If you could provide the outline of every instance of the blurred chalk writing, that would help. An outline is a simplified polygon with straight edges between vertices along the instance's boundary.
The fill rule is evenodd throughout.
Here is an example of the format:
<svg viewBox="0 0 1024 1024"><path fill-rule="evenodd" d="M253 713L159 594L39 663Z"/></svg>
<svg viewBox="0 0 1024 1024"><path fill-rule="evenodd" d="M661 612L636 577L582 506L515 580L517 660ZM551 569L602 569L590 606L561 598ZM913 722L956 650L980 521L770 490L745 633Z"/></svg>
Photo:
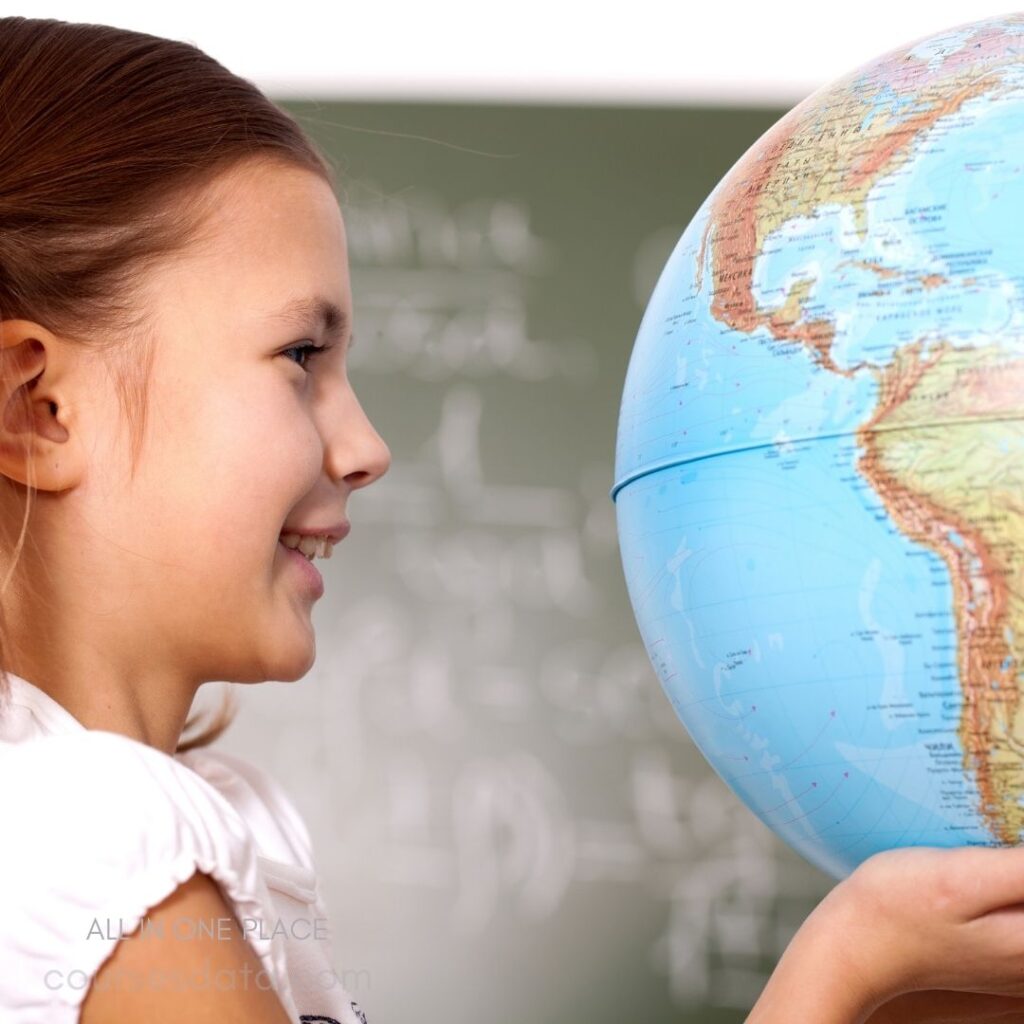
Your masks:
<svg viewBox="0 0 1024 1024"><path fill-rule="evenodd" d="M520 199L476 200L448 210L438 196L420 192L410 198L387 198L371 204L348 206L346 225L350 246L359 259L358 331L371 334L375 344L366 346L355 365L378 372L399 371L427 381L501 374L531 382L560 378L583 384L594 377L597 368L592 350L584 343L531 338L526 326L525 282L554 272L558 264L549 247L530 230L529 213Z"/></svg>

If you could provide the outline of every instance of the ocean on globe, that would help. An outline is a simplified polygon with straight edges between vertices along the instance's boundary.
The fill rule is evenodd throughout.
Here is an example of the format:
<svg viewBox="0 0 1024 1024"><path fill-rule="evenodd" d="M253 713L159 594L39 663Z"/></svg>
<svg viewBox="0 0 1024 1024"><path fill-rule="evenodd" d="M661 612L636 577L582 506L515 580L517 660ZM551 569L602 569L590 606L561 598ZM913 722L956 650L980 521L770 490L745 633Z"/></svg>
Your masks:
<svg viewBox="0 0 1024 1024"><path fill-rule="evenodd" d="M892 51L808 97L751 146L704 202L671 253L648 303L629 362L620 406L613 491L624 577L646 651L676 712L709 764L763 822L815 866L839 879L876 851L901 846L1017 845L1024 824L1024 14L957 27Z"/></svg>

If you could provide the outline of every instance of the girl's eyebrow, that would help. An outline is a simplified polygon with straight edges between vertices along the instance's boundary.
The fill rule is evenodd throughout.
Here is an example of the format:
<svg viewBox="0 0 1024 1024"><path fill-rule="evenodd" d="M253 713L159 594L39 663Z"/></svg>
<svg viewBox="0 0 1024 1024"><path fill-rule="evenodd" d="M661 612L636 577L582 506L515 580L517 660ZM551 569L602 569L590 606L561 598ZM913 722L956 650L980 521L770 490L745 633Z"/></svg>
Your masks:
<svg viewBox="0 0 1024 1024"><path fill-rule="evenodd" d="M271 320L299 329L314 326L333 342L339 342L348 329L350 319L348 313L337 304L321 296L293 299L278 311L270 316ZM350 337L349 344L350 349L354 345L355 339Z"/></svg>

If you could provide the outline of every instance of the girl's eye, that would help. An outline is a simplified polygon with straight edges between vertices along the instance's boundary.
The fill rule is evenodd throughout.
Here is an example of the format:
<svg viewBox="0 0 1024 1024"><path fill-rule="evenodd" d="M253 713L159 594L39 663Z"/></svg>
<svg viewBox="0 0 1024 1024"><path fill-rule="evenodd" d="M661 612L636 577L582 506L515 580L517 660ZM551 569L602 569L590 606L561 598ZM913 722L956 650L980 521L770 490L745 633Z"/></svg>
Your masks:
<svg viewBox="0 0 1024 1024"><path fill-rule="evenodd" d="M288 348L280 353L282 356L292 352L296 352L307 355L306 363L295 361L308 373L307 364L309 360L331 347L330 345L318 345L310 341L308 341L302 344Z"/></svg>

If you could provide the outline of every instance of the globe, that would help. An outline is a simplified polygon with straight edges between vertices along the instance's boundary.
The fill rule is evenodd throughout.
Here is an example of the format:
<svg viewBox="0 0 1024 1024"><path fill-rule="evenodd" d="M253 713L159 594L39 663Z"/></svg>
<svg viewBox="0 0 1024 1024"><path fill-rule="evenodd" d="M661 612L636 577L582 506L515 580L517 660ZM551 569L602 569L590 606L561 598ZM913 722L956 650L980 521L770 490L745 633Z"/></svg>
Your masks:
<svg viewBox="0 0 1024 1024"><path fill-rule="evenodd" d="M806 98L754 143L704 201L675 246L651 295L628 363L619 413L612 497L626 585L645 649L676 714L709 764L763 823L814 865L839 880L876 851L899 846L1016 845L1024 824L1024 14L959 26L885 54Z"/></svg>

